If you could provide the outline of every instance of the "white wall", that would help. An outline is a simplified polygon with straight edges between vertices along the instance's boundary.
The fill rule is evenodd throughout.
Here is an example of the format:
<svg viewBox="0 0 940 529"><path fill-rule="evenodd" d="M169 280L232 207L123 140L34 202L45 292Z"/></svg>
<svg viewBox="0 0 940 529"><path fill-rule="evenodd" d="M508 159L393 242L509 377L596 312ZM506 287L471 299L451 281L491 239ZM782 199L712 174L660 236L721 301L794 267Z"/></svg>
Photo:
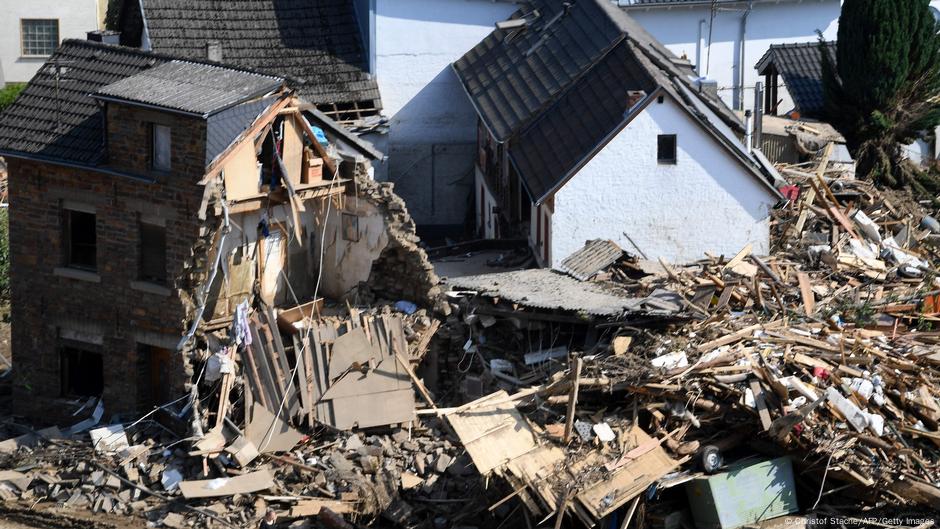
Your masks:
<svg viewBox="0 0 940 529"><path fill-rule="evenodd" d="M476 170L474 180L474 213L476 232L486 239L494 239L498 237L498 223L497 216L495 212L497 205L494 195L491 192L480 170Z"/></svg>
<svg viewBox="0 0 940 529"><path fill-rule="evenodd" d="M673 6L666 8L632 8L627 11L655 37L679 57L685 55L695 65L699 65L699 74L718 81L719 95L733 109L739 96L736 90L740 60L741 22L746 1L740 5L720 8L714 17L709 55L708 39L710 12L708 5L693 7ZM816 29L820 30L828 41L836 38L840 8L840 0L812 0L768 2L757 0L747 19L744 63L745 87L743 94L744 109L753 108L753 87L755 82L762 80L754 66L772 44L815 42L817 38ZM785 99L780 108L783 112L792 108L792 100L781 90L781 94Z"/></svg>
<svg viewBox="0 0 940 529"><path fill-rule="evenodd" d="M20 20L33 18L42 19L59 19L59 41L70 38L86 39L86 32L99 29L99 2L104 0L0 0L0 87L7 83L28 82L45 61L47 57L21 57L21 37Z"/></svg>
<svg viewBox="0 0 940 529"><path fill-rule="evenodd" d="M704 258L706 252L731 256L750 242L756 255L769 252L769 212L776 200L770 192L742 168L739 163L667 96L662 104L654 101L622 131L572 179L556 193L551 223L552 239L551 262L555 266L590 239L608 237L630 253L640 254L624 233L628 235L649 259L665 258L671 262L687 262ZM658 134L677 134L678 151L676 165L659 165L656 159Z"/></svg>
<svg viewBox="0 0 940 529"><path fill-rule="evenodd" d="M450 65L489 34L497 21L505 20L518 7L511 2L487 0L375 0L375 71L386 115L390 117L390 129L385 151L389 157L387 175L377 174L377 179L396 181L396 190L407 202L411 213L418 224L461 224L466 216L473 175L477 116Z"/></svg>

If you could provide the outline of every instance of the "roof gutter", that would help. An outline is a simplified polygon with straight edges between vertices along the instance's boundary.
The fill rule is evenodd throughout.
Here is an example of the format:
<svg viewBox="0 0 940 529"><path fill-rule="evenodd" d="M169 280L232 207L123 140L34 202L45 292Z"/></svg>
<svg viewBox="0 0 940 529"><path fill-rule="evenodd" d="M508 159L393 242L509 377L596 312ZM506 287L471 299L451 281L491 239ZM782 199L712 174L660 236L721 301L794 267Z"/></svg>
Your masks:
<svg viewBox="0 0 940 529"><path fill-rule="evenodd" d="M61 160L15 151L4 150L0 149L0 156L50 164L77 169L92 171L104 174L126 178L143 183L152 184L158 183L155 178L123 172L98 166L94 166L80 163Z"/></svg>

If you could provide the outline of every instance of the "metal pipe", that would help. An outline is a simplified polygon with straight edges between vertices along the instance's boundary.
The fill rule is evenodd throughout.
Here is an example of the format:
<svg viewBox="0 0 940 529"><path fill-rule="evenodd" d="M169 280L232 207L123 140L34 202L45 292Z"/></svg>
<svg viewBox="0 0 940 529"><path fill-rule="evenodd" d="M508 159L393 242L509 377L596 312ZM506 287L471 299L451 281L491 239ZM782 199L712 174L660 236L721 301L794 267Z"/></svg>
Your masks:
<svg viewBox="0 0 940 529"><path fill-rule="evenodd" d="M740 32L740 45L739 54L738 77L738 93L737 102L738 110L744 110L745 75L746 53L746 43L747 35L746 31L747 21L753 7L753 0L752 0L744 11L741 19Z"/></svg>

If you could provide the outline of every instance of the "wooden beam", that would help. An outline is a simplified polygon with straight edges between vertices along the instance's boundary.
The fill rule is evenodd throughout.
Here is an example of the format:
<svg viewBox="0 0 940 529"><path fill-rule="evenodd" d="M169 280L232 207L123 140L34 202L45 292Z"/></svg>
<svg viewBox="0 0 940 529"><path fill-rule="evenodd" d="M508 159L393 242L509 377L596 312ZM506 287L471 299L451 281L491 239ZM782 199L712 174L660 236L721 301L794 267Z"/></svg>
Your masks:
<svg viewBox="0 0 940 529"><path fill-rule="evenodd" d="M583 361L579 356L573 360L574 364L571 368L571 388L569 397L564 435L565 442L570 440L573 428L580 382L580 376L583 365Z"/></svg>
<svg viewBox="0 0 940 529"><path fill-rule="evenodd" d="M324 166L328 171L330 175L330 179L336 178L338 176L335 162L329 155L317 139L312 129L304 118L300 113L294 113L294 117L297 122L304 130L310 139L314 149L323 160Z"/></svg>
<svg viewBox="0 0 940 529"><path fill-rule="evenodd" d="M204 178L198 183L205 186L215 176L218 171L233 154L244 140L252 137L256 134L272 120L282 108L286 107L292 99L285 97L273 105L246 130L239 135L221 154L217 156L207 169Z"/></svg>

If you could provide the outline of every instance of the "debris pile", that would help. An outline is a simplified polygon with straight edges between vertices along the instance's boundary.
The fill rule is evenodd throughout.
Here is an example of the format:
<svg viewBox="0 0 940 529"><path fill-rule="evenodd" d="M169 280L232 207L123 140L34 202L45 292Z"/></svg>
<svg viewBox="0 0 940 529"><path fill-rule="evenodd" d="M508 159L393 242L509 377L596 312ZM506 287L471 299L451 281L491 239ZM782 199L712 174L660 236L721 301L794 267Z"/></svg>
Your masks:
<svg viewBox="0 0 940 529"><path fill-rule="evenodd" d="M239 526L257 522L271 508L299 526L522 527L551 522L557 527L705 527L727 506L730 489L754 490L747 507L734 507L734 527L798 512L862 517L877 511L913 515L940 510L940 405L937 382L940 288L935 267L939 226L912 201L890 196L828 169L828 146L813 171L788 167L790 202L773 214L771 255L757 256L749 246L733 256L712 256L685 266L636 260L608 241L593 241L564 261L563 270L524 270L450 279L420 300L425 307L446 303L449 310L430 313L408 301L358 308L319 300L275 310L260 299L238 307L232 319L203 326L197 335L191 394L132 422L117 416L104 425L101 402L85 401L72 428L26 431L0 445L0 497L143 516L166 527ZM418 282L433 284L431 271Z"/></svg>

